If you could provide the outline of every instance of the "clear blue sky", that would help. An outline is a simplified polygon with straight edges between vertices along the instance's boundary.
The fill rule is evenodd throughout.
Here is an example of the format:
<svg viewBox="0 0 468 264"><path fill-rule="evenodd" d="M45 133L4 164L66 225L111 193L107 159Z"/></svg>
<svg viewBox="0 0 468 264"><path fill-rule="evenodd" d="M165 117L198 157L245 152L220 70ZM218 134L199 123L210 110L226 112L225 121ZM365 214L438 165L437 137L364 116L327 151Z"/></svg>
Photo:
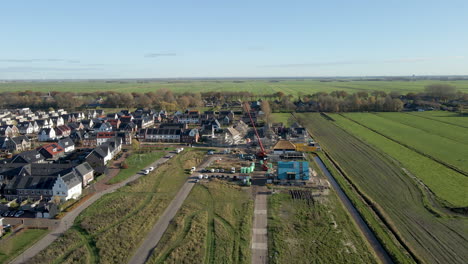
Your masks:
<svg viewBox="0 0 468 264"><path fill-rule="evenodd" d="M468 74L468 0L396 0L388 1L374 0L280 1L244 0L228 1L217 0L167 1L131 1L105 0L55 1L16 0L0 2L0 79L61 78L135 78L202 77L311 76L339 76Z"/></svg>

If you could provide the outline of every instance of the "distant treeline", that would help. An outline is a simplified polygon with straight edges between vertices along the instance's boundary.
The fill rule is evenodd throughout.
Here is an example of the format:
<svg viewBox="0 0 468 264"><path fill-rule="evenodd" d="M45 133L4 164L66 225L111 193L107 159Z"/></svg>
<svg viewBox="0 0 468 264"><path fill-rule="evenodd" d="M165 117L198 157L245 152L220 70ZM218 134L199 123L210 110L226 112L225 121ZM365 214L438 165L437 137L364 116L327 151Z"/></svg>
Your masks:
<svg viewBox="0 0 468 264"><path fill-rule="evenodd" d="M170 89L159 89L153 92L143 93L122 93L113 91L80 93L64 92L52 92L48 93L28 91L20 92L8 92L0 93L1 98L0 103L0 108L18 108L29 107L33 109L63 108L69 110L73 110L97 106L113 108L131 108L136 107L162 109L172 111L211 105L215 107L234 101L248 101L259 100L268 101L272 112L283 111L314 111L337 112L366 111L400 111L406 106L416 106L437 108L458 107L468 104L468 93L459 92L454 86L443 84L427 85L424 92L402 94L396 91L388 93L381 91L368 92L364 91L349 93L345 91L321 92L310 94L299 94L295 96L281 92L262 95L256 95L248 91L230 92L173 93Z"/></svg>

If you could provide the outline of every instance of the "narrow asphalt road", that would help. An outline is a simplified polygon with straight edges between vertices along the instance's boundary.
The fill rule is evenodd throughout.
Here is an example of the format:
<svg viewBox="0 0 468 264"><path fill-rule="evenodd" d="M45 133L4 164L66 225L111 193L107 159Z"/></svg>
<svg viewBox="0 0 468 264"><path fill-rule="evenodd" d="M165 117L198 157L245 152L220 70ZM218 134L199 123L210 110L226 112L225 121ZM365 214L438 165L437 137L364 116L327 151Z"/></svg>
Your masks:
<svg viewBox="0 0 468 264"><path fill-rule="evenodd" d="M335 190L343 204L348 211L352 218L355 222L374 251L382 263L387 264L392 264L393 262L391 258L385 249L372 231L364 220L360 214L343 191L339 185L330 173L319 157L314 157L315 161L326 176Z"/></svg>
<svg viewBox="0 0 468 264"><path fill-rule="evenodd" d="M268 247L267 224L267 193L270 191L264 186L259 186L256 190L255 197L254 214L252 230L252 252L251 263L256 264L266 264L268 261Z"/></svg>
<svg viewBox="0 0 468 264"><path fill-rule="evenodd" d="M153 227L128 263L131 264L142 264L146 262L150 257L153 251L157 245L167 229L170 222L175 216L178 211L189 194L195 184L195 180L194 177L190 177L184 184ZM203 162L197 169L198 170L204 169L207 166L217 157L213 156Z"/></svg>
<svg viewBox="0 0 468 264"><path fill-rule="evenodd" d="M136 173L138 174L133 175L127 179L119 183L112 185L106 189L101 192L96 193L91 197L87 200L78 206L72 211L65 215L61 220L56 221L57 227L36 243L25 251L20 255L10 262L11 264L28 263L28 260L37 254L48 246L72 226L74 221L79 214L88 207L104 195L110 193L143 176L143 174ZM156 168L158 166L167 161L168 159L163 157L154 162L150 165L148 167L152 166Z"/></svg>

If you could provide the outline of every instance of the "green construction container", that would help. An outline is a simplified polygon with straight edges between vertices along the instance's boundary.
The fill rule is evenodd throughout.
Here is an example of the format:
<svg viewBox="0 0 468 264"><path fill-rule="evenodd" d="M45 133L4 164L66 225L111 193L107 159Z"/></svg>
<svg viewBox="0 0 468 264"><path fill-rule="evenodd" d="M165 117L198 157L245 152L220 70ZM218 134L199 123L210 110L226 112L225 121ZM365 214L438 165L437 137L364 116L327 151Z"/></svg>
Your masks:
<svg viewBox="0 0 468 264"><path fill-rule="evenodd" d="M242 174L246 173L245 167L241 167L241 173L244 173Z"/></svg>

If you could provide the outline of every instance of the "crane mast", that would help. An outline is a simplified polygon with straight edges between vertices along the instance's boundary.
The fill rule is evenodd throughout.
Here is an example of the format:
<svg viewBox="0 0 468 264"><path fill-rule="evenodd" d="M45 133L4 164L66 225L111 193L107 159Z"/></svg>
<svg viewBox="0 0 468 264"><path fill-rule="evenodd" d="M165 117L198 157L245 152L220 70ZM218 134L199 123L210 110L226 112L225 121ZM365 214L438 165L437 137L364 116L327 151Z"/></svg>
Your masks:
<svg viewBox="0 0 468 264"><path fill-rule="evenodd" d="M247 103L245 101L244 104L244 108L246 112L247 112L256 137L259 145L260 146L260 150L257 154L257 157L262 160L263 160L262 166L264 170L268 168L266 164L267 154L264 147L257 130L251 114L250 109Z"/></svg>

